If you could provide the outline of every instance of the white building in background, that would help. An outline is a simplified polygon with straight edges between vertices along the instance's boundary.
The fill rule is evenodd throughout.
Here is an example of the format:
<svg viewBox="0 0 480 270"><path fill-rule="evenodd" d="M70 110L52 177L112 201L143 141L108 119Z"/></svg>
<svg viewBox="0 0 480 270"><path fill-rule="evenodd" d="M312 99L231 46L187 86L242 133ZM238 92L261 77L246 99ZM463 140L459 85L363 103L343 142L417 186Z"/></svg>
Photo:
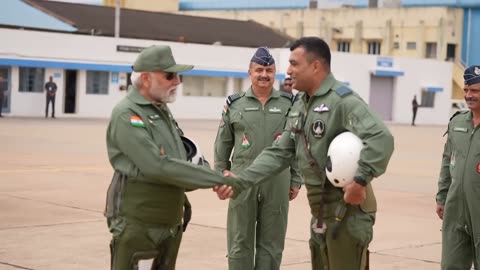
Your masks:
<svg viewBox="0 0 480 270"><path fill-rule="evenodd" d="M46 101L43 86L51 75L58 86L56 102L56 117L109 117L112 108L124 95L131 66L141 48L156 44L167 44L171 46L176 60L180 63L195 65L195 69L184 74L183 83L179 88L177 101L170 106L175 117L194 119L219 119L226 97L250 85L247 73L248 65L255 48L247 48L191 44L81 35L9 29L1 28L0 36L5 37L0 44L0 74L6 77L7 99L8 104L5 115L16 116L36 116L43 117ZM387 121L398 123L410 123L412 114L411 101L415 94L423 106L418 110L417 124L447 124L449 117L451 104L452 74L452 63L433 60L412 59L333 52L332 57L332 70L336 78L343 81L362 96L365 101ZM288 66L289 49L271 49L277 64L276 88L284 77Z"/></svg>

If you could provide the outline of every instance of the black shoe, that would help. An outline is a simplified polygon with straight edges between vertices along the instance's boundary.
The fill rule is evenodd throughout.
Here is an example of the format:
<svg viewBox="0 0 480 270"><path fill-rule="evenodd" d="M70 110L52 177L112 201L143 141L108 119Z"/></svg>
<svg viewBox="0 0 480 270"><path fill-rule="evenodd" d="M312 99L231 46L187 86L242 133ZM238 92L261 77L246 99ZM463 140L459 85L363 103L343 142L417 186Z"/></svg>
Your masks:
<svg viewBox="0 0 480 270"><path fill-rule="evenodd" d="M3 118L3 115L0 115L0 118Z"/></svg>
<svg viewBox="0 0 480 270"><path fill-rule="evenodd" d="M57 118L54 116L52 116L52 118Z"/></svg>

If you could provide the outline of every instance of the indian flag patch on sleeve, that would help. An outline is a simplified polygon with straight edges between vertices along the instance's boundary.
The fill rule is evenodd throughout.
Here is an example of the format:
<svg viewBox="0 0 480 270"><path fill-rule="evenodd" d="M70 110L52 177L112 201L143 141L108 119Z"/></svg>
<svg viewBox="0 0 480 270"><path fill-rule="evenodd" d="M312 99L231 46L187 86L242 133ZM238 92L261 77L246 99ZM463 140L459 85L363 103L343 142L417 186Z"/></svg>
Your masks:
<svg viewBox="0 0 480 270"><path fill-rule="evenodd" d="M130 118L130 122L132 126L139 127L144 127L145 129L145 125L141 118L138 116L131 116Z"/></svg>

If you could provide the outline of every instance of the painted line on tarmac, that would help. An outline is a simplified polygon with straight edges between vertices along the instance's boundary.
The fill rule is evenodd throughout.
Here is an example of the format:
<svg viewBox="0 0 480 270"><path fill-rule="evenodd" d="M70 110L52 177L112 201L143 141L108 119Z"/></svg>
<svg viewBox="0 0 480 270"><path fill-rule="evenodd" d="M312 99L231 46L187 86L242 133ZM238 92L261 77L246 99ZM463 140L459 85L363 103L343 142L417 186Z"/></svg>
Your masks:
<svg viewBox="0 0 480 270"><path fill-rule="evenodd" d="M67 225L72 225L79 224L90 223L105 222L105 219L100 219L96 220L92 220L73 222L56 223L50 224L45 224L26 226L20 226L4 228L0 228L0 231L12 230L19 229L38 228L43 227L49 227Z"/></svg>
<svg viewBox="0 0 480 270"><path fill-rule="evenodd" d="M0 173L21 173L42 172L73 172L92 171L101 171L112 170L111 168L103 167L74 167L68 168L70 167L66 167L64 168L48 168L28 169L14 169L0 170Z"/></svg>
<svg viewBox="0 0 480 270"><path fill-rule="evenodd" d="M53 202L41 200L38 200L24 197L7 194L0 194L6 196L18 199L21 199L36 202L40 202L57 206L60 206L68 208L77 210L81 210L94 213L98 213L103 214L103 211L87 209L88 208L83 208L69 205L61 204Z"/></svg>
<svg viewBox="0 0 480 270"><path fill-rule="evenodd" d="M5 262L1 262L0 260L0 265L5 265L20 269L29 270L33 270L35 269L20 266L18 265L12 264Z"/></svg>

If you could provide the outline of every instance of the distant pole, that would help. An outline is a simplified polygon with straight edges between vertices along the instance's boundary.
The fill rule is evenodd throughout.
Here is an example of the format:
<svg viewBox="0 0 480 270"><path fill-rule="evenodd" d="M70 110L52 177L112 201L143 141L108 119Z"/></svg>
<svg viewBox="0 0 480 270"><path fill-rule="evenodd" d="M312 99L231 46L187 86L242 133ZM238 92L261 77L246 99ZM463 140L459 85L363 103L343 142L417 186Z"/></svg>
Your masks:
<svg viewBox="0 0 480 270"><path fill-rule="evenodd" d="M115 38L119 38L120 36L120 0L115 0Z"/></svg>

